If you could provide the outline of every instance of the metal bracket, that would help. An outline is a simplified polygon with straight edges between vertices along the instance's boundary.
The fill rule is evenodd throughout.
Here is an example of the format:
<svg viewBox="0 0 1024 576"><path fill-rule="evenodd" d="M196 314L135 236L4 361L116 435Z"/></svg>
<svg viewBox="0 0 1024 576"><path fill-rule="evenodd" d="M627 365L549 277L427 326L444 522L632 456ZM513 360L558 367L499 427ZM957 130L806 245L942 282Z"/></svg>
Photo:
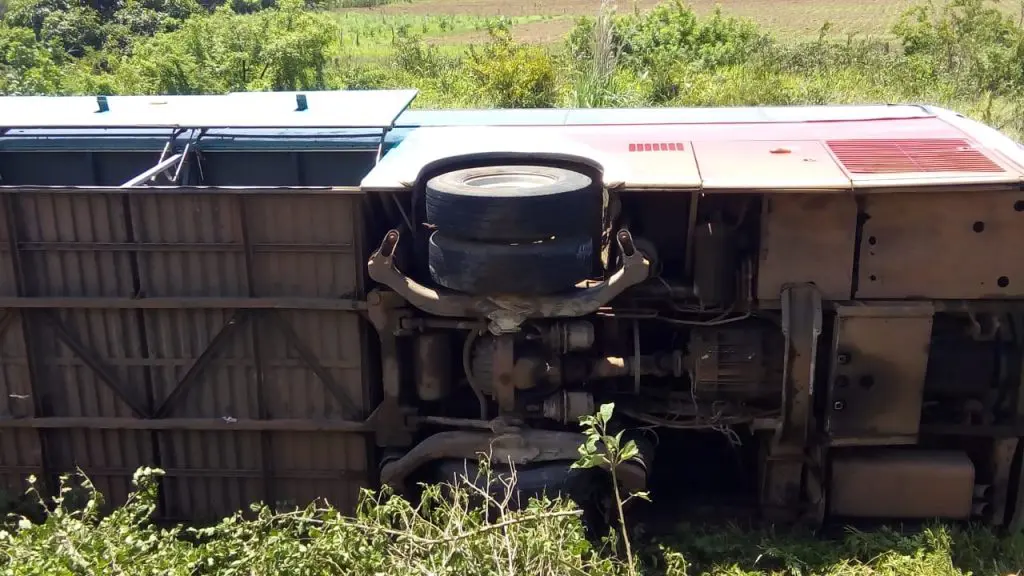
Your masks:
<svg viewBox="0 0 1024 576"><path fill-rule="evenodd" d="M409 316L409 310L401 307L403 303L396 293L375 290L367 295L367 317L377 332L380 343L380 349L383 391L386 398L398 402L401 396L401 389L402 371L399 356L397 338L404 333L401 327L402 320Z"/></svg>
<svg viewBox="0 0 1024 576"><path fill-rule="evenodd" d="M377 447L393 447L408 446L413 444L413 433L416 429L416 423L413 419L416 413L415 409L401 406L394 397L385 397L382 401L366 420L367 429L373 431Z"/></svg>
<svg viewBox="0 0 1024 576"><path fill-rule="evenodd" d="M122 188L127 188L141 186L149 182L157 176L165 172L172 167L177 165L183 160L184 156L179 153L158 162L156 165L133 178L121 185Z"/></svg>
<svg viewBox="0 0 1024 576"><path fill-rule="evenodd" d="M169 155L174 146L174 142L185 130L175 129L165 145L158 160L157 164L121 185L121 188L142 186L152 181L162 173L170 183L177 183L193 143L196 139L195 131L193 131L182 152ZM168 171L173 167L174 171L169 175Z"/></svg>
<svg viewBox="0 0 1024 576"><path fill-rule="evenodd" d="M510 334L503 334L492 339L493 351L493 381L491 385L501 414L509 414L515 411L516 388L513 379L514 361L514 336Z"/></svg>
<svg viewBox="0 0 1024 576"><path fill-rule="evenodd" d="M139 417L144 418L151 416L146 407L129 391L133 389L128 386L119 378L114 370L108 365L90 348L86 345L72 332L61 318L51 311L45 311L37 317L50 326L59 340L75 353L112 392Z"/></svg>
<svg viewBox="0 0 1024 576"><path fill-rule="evenodd" d="M553 296L531 297L508 295L477 296L436 289L425 286L406 276L397 268L394 258L400 237L399 231L392 229L386 235L380 246L369 258L368 271L372 279L391 288L415 307L432 315L450 317L483 317L490 320L489 330L496 335L515 332L527 318L578 317L594 313L628 288L647 279L650 272L650 263L636 247L628 230L622 229L615 236L623 256L621 267L606 280L596 285Z"/></svg>
<svg viewBox="0 0 1024 576"><path fill-rule="evenodd" d="M379 163L383 155L383 149L386 142L386 138L392 127L390 126L382 128L380 137L377 148L375 160L375 164Z"/></svg>
<svg viewBox="0 0 1024 576"><path fill-rule="evenodd" d="M808 283L784 286L781 293L782 315L782 329L785 339L784 380L782 399L782 415L780 425L767 448L761 499L762 509L768 515L776 516L786 511L792 511L801 501L810 425L811 408L818 342L822 329L822 301L820 293L815 285ZM810 490L815 493L821 490Z"/></svg>
<svg viewBox="0 0 1024 576"><path fill-rule="evenodd" d="M814 284L786 285L782 291L782 330L785 340L784 375L782 426L776 439L779 444L804 447L807 441L811 399L817 365L817 348L822 329L822 301L820 293Z"/></svg>
<svg viewBox="0 0 1024 576"><path fill-rule="evenodd" d="M252 314L247 310L236 310L212 338L200 355L194 360L185 373L170 392L153 412L153 416L157 418L164 418L170 416L173 410L199 381L210 362L220 353L222 348L251 320Z"/></svg>

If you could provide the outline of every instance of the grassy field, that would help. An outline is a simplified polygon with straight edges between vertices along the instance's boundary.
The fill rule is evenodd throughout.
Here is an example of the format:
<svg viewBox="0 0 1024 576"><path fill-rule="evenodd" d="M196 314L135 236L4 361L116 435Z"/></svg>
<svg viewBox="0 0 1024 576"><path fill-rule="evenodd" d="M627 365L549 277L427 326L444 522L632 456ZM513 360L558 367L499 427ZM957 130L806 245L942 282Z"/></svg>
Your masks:
<svg viewBox="0 0 1024 576"><path fill-rule="evenodd" d="M892 26L906 9L921 3L916 0L690 0L687 4L699 15L706 16L719 7L727 14L752 20L782 38L806 39L816 37L827 22L833 33L842 35L851 34L889 38ZM374 7L343 9L344 14L377 15L384 21L393 17L397 23L411 16L431 20L441 17L460 17L466 23L485 21L501 15L518 20L512 31L516 38L523 41L549 43L560 41L571 28L575 17L597 15L600 3L593 0L413 0L381 4ZM618 12L652 9L660 0L621 0L615 4ZM451 43L477 41L485 37L480 34L463 34L453 31L439 36L449 36ZM1021 3L1003 0L998 5L1008 16L1021 17ZM942 5L944 1L938 0L935 5Z"/></svg>
<svg viewBox="0 0 1024 576"><path fill-rule="evenodd" d="M338 12L336 17L341 27L341 44L348 53L358 57L382 57L388 53L398 34L403 31L415 34L433 44L452 46L463 46L486 39L488 26L502 18L498 15L450 14L441 13L431 14L414 14L390 13L379 10L344 9ZM559 23L559 36L551 40L559 40L568 28L561 25L560 17L542 14L509 16L505 18L514 29L528 29L532 26Z"/></svg>

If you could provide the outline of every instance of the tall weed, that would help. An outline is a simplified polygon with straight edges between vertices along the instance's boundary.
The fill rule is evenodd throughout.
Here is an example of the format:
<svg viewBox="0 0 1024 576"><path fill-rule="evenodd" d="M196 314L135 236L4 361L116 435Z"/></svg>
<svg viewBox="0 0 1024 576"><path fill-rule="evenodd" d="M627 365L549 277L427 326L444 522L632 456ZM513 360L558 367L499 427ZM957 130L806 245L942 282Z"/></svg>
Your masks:
<svg viewBox="0 0 1024 576"><path fill-rule="evenodd" d="M464 477L450 484L427 486L416 504L386 491L362 493L355 516L345 516L324 503L279 513L261 505L254 506L249 514L231 516L214 525L200 528L158 527L149 520L156 504L159 470L141 468L134 477L135 490L126 503L105 518L99 515L103 500L84 476L62 478L60 494L46 503L32 486L29 493L50 511L43 522L37 524L24 517L13 517L10 528L0 531L0 574L54 576L89 574L139 575L143 574L243 576L316 575L377 576L381 574L405 574L518 576L523 574L612 576L626 573L624 565L585 538L578 508L559 500L534 500L522 510L510 506L515 478L490 474L484 465L484 480ZM88 498L83 507L71 508L65 500L78 483L84 486Z"/></svg>

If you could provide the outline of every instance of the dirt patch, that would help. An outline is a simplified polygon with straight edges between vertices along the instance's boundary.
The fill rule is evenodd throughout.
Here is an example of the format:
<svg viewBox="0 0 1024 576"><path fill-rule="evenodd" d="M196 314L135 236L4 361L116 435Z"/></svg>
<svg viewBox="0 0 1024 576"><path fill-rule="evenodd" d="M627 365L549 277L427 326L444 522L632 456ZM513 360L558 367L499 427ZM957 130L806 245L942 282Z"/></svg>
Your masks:
<svg viewBox="0 0 1024 576"><path fill-rule="evenodd" d="M520 41L532 43L543 44L563 41L565 36L573 26L575 22L575 18L562 18L560 19L528 23L517 26L512 29L512 33L514 38Z"/></svg>
<svg viewBox="0 0 1024 576"><path fill-rule="evenodd" d="M526 23L513 26L511 30L514 40L535 44L554 44L562 41L574 24L575 20L571 18L556 19ZM478 44L488 41L488 33L484 31L468 31L437 37L432 37L427 41L432 44L445 45Z"/></svg>
<svg viewBox="0 0 1024 576"><path fill-rule="evenodd" d="M600 4L595 0L511 0L507 2L496 0L416 0L410 3L401 2L379 7L352 10L391 14L444 15L468 15L484 17L549 15L562 16L572 16L597 14ZM638 0L638 5L642 10L658 5L659 0ZM633 3L621 5L618 10L632 9Z"/></svg>

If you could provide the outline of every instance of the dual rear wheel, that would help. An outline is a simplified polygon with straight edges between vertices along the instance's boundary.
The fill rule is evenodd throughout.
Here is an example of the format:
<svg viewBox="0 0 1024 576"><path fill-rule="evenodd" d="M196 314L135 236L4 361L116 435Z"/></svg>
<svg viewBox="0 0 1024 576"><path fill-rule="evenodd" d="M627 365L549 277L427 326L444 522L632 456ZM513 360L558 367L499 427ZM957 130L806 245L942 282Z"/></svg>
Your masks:
<svg viewBox="0 0 1024 576"><path fill-rule="evenodd" d="M432 178L426 183L425 204L427 222L436 230L429 239L428 260L431 277L439 285L455 291L478 294L507 294L540 295L566 291L590 275L593 261L592 232L601 215L602 201L589 176L572 170L545 166L490 166L452 171Z"/></svg>

